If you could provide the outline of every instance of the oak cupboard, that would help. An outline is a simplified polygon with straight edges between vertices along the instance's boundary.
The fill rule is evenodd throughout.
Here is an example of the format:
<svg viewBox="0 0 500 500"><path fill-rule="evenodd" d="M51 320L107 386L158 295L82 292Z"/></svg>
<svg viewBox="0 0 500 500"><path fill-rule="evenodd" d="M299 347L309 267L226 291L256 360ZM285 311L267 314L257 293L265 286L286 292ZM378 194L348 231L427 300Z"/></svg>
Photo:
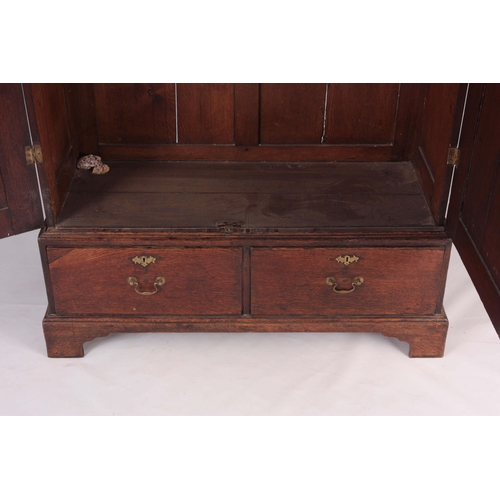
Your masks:
<svg viewBox="0 0 500 500"><path fill-rule="evenodd" d="M409 343L412 357L440 357L444 352L448 323L442 304L452 240L456 244L496 328L500 332L500 161L500 85L490 84L1 84L0 90L0 233L2 237L41 227L39 242L49 304L43 325L49 357L83 357L83 343L114 332L374 331ZM76 168L79 157L98 154L111 170L100 176Z"/></svg>

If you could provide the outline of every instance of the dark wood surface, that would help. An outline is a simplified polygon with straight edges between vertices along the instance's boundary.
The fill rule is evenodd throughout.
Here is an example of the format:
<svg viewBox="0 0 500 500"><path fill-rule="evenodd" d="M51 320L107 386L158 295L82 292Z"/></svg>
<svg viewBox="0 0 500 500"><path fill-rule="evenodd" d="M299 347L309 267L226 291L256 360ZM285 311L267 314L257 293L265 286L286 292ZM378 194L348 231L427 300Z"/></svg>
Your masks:
<svg viewBox="0 0 500 500"><path fill-rule="evenodd" d="M25 147L31 144L21 84L0 84L0 226L0 237L5 237L34 229L43 225L43 217L35 166L26 164Z"/></svg>
<svg viewBox="0 0 500 500"><path fill-rule="evenodd" d="M415 118L424 101L413 99L424 85L418 84L183 84L70 84L68 91L76 105L81 154L98 153L108 160L158 160L341 161L373 161L408 160L410 151L407 146L413 139Z"/></svg>
<svg viewBox="0 0 500 500"><path fill-rule="evenodd" d="M42 143L46 161L40 166L42 190L48 201L48 228L39 239L49 295L49 313L43 324L50 356L83 355L83 342L115 331L378 331L411 343L410 356L442 356L448 324L441 305L450 243L441 225L451 171L442 160L455 137L463 87L452 84L355 84L135 84L35 84L27 86L27 106L36 140ZM457 229L457 242L472 234L483 254L470 267L486 261L494 275L491 249L500 243L496 234L487 234L486 227L498 224L496 197L483 200L486 222L478 221L476 213L464 214ZM323 275L335 252L361 253L362 261L337 271L340 288L347 291L354 276L363 275L365 282L349 294L335 294ZM112 169L103 177L78 170L66 197L78 155L98 152ZM153 295L138 295L126 280L137 275L140 290L150 291L159 268L168 282ZM130 261L134 255L157 252L159 263L144 269ZM483 125L485 144L494 139L495 119L492 114ZM471 189L496 188L498 176L489 177L482 184L470 178ZM6 177L0 185L0 204L9 201ZM491 144L492 153L476 161L486 165L496 154ZM475 201L464 189L465 208ZM321 274L321 292L315 287L317 273ZM0 229L7 227L0 213ZM413 159L415 163L393 161Z"/></svg>
<svg viewBox="0 0 500 500"><path fill-rule="evenodd" d="M328 84L328 94L324 142L340 144L392 144L394 141L395 127L400 88L400 84Z"/></svg>
<svg viewBox="0 0 500 500"><path fill-rule="evenodd" d="M423 109L419 134L412 157L433 214L437 223L443 224L453 170L453 166L447 164L448 148L456 146L460 127L460 121L464 104L466 86L458 84L429 84L421 105Z"/></svg>
<svg viewBox="0 0 500 500"><path fill-rule="evenodd" d="M178 143L183 144L234 144L235 140L234 125L234 84L177 84L177 101Z"/></svg>
<svg viewBox="0 0 500 500"><path fill-rule="evenodd" d="M318 319L282 318L192 318L189 322L182 318L148 318L134 317L125 319L115 317L89 318L46 316L43 322L44 331L49 357L82 357L84 353L84 343L99 337L104 337L115 332L220 332L354 332L381 332L384 336L396 338L409 344L409 357L443 357L448 327L447 316L443 313L432 317L409 318L401 317L344 318L340 320L329 318Z"/></svg>
<svg viewBox="0 0 500 500"><path fill-rule="evenodd" d="M135 161L139 160L152 161L263 161L271 162L284 161L290 162L305 161L387 161L391 160L392 146L354 145L275 145L245 146L211 145L179 145L99 145L99 154L108 161Z"/></svg>
<svg viewBox="0 0 500 500"><path fill-rule="evenodd" d="M78 127L70 122L76 117L70 115L63 84L30 84L24 86L26 98L26 104L30 124L30 128L34 143L41 144L43 152L43 162L37 164L45 209L47 223L52 226L56 220L65 198L74 172L79 154L78 145L78 139L73 134L78 131Z"/></svg>
<svg viewBox="0 0 500 500"><path fill-rule="evenodd" d="M175 88L174 84L143 84L95 84L94 87L97 127L100 143L140 143L145 144L176 143L176 115Z"/></svg>
<svg viewBox="0 0 500 500"><path fill-rule="evenodd" d="M235 84L234 104L235 108L235 145L259 145L259 84Z"/></svg>
<svg viewBox="0 0 500 500"><path fill-rule="evenodd" d="M297 230L316 231L321 228L349 227L394 228L412 227L423 228L436 227L433 220L411 163L330 163L286 164L164 163L111 164L111 171L103 176L96 176L87 171L78 171L58 222L58 228L95 228L140 229L155 228L217 230L218 222L237 223L245 230Z"/></svg>
<svg viewBox="0 0 500 500"><path fill-rule="evenodd" d="M260 144L320 144L322 140L325 103L325 84L261 84L260 89Z"/></svg>
<svg viewBox="0 0 500 500"><path fill-rule="evenodd" d="M308 315L332 316L387 315L428 315L440 312L447 266L446 247L429 249L393 248L320 248L304 249L266 248L252 249L252 314L257 316ZM347 266L335 259L345 255L355 255L359 260ZM355 289L349 293L336 293L326 281L326 277L334 277L338 285L337 289L343 291ZM358 286L351 284L358 275L365 281Z"/></svg>
<svg viewBox="0 0 500 500"><path fill-rule="evenodd" d="M500 84L472 84L469 90L461 140L461 157L451 196L447 226L482 300L496 330L500 334L500 160Z"/></svg>
<svg viewBox="0 0 500 500"><path fill-rule="evenodd" d="M238 248L170 248L166 249L150 248L48 248L47 252L55 309L60 316L105 314L128 315L242 315L242 251ZM132 276L138 279L138 290L142 292L153 292L155 279L162 276L167 282L152 295L140 295L127 282L127 278ZM136 256L156 257L156 261L144 267L131 261Z"/></svg>
<svg viewBox="0 0 500 500"><path fill-rule="evenodd" d="M76 132L76 137L78 141L80 155L98 154L98 145L99 143L97 125L96 107L94 85L88 84L65 84L65 90L71 110L72 118L75 124Z"/></svg>

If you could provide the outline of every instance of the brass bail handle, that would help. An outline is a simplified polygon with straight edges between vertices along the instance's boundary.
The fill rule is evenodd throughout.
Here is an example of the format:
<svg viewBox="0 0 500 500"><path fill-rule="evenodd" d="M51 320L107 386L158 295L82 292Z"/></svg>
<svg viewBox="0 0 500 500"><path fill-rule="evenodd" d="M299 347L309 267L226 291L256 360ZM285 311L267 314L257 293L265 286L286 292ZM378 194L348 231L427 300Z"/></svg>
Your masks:
<svg viewBox="0 0 500 500"><path fill-rule="evenodd" d="M138 288L139 283L136 277L131 276L127 278L127 283L135 289L135 292L141 295L153 295L158 292L158 287L163 286L166 282L165 278L163 277L157 277L154 282L153 284L154 288L154 291L140 291Z"/></svg>
<svg viewBox="0 0 500 500"><path fill-rule="evenodd" d="M331 286L333 287L333 291L340 294L345 294L354 292L357 286L361 285L364 281L364 279L360 276L354 277L351 284L352 288L347 290L337 289L337 282L335 278L331 276L326 278L326 283Z"/></svg>

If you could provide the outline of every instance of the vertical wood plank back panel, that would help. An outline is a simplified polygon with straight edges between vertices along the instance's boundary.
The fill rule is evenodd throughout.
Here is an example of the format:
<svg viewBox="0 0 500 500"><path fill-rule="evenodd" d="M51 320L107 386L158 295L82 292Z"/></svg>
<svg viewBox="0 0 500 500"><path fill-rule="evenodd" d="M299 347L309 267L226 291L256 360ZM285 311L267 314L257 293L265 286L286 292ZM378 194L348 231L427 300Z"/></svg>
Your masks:
<svg viewBox="0 0 500 500"><path fill-rule="evenodd" d="M178 143L183 144L235 144L235 100L234 96L235 92L234 84L177 84L177 91Z"/></svg>
<svg viewBox="0 0 500 500"><path fill-rule="evenodd" d="M324 142L331 144L392 144L394 139L395 124L400 84L330 84L328 88L328 101L326 117L326 126Z"/></svg>
<svg viewBox="0 0 500 500"><path fill-rule="evenodd" d="M235 84L235 145L258 145L259 141L259 84Z"/></svg>
<svg viewBox="0 0 500 500"><path fill-rule="evenodd" d="M326 84L261 84L260 89L260 144L320 144L323 130Z"/></svg>
<svg viewBox="0 0 500 500"><path fill-rule="evenodd" d="M78 138L79 150L79 155L98 154L98 144L95 101L93 84L69 84L66 86L68 97L71 103L76 130Z"/></svg>
<svg viewBox="0 0 500 500"><path fill-rule="evenodd" d="M61 84L38 84L34 86L33 94L39 123L39 129L40 139L43 145L44 162L46 166L52 169L57 179L57 177L60 171L72 145L70 135L69 119L65 100L64 89Z"/></svg>
<svg viewBox="0 0 500 500"><path fill-rule="evenodd" d="M416 146L418 125L420 122L425 95L427 87L425 84L401 84L400 90L393 148L392 160L397 161L405 161L409 160L412 152Z"/></svg>
<svg viewBox="0 0 500 500"><path fill-rule="evenodd" d="M95 84L94 89L99 143L127 143L166 144L175 142L175 89L174 84L154 84L143 83L139 84Z"/></svg>

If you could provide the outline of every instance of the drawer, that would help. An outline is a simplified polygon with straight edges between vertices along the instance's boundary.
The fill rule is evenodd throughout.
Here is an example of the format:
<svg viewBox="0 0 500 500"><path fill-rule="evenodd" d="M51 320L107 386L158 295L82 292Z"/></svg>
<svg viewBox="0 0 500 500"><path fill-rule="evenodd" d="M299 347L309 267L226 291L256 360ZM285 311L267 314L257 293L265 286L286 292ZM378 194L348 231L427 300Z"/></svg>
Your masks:
<svg viewBox="0 0 500 500"><path fill-rule="evenodd" d="M59 315L232 315L241 314L242 283L242 249L232 248L62 248L47 247L47 253L55 311Z"/></svg>
<svg viewBox="0 0 500 500"><path fill-rule="evenodd" d="M281 315L313 315L328 316L359 315L434 315L441 306L445 278L447 253L445 247L425 248L359 248L314 248L310 249L286 248L271 249L267 248L253 248L251 255L251 300L252 314L264 316Z"/></svg>

